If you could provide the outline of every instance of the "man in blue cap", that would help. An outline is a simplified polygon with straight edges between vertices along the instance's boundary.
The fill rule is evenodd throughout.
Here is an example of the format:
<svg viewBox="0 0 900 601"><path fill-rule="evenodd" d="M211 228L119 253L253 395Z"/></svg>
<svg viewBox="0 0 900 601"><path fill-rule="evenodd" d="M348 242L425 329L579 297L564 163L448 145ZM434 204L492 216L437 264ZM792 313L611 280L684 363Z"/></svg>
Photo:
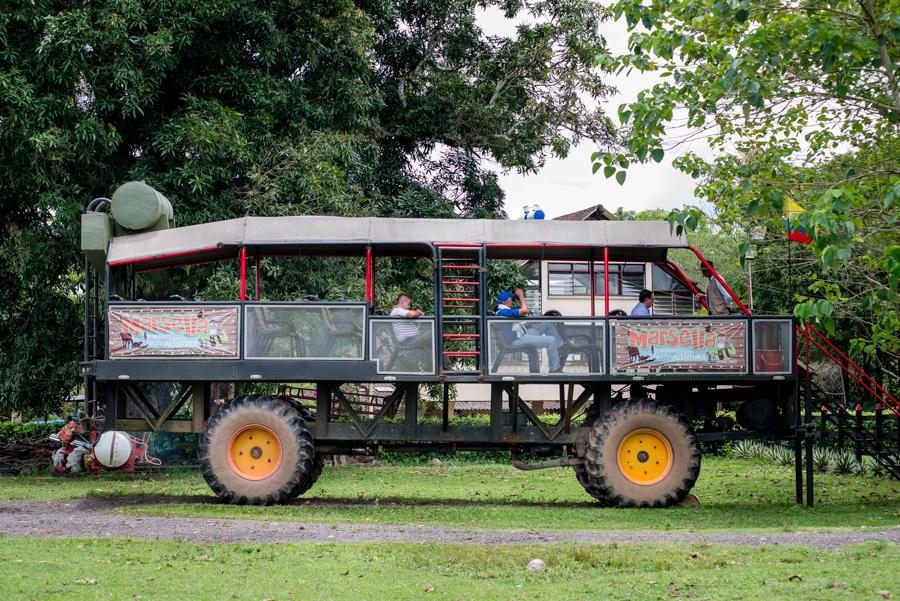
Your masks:
<svg viewBox="0 0 900 601"><path fill-rule="evenodd" d="M548 361L550 371L557 373L562 371L560 360L560 349L564 346L564 342L554 327L548 323L535 322L526 327L523 323L500 329L503 338L511 348L526 348L547 349ZM495 314L500 317L518 318L527 314L529 309L522 289L517 288L513 293L506 291L500 292L498 296L499 304ZM513 297L518 297L519 308L513 308Z"/></svg>

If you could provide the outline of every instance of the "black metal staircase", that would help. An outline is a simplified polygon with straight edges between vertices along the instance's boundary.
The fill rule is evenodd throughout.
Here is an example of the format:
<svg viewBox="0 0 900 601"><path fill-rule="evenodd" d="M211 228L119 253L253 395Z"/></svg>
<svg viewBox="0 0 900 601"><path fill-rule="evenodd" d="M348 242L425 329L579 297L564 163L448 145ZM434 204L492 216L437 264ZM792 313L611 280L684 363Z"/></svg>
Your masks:
<svg viewBox="0 0 900 601"><path fill-rule="evenodd" d="M847 397L846 385L838 392L828 392L822 389L814 379L813 373L801 367L800 386L810 405L820 411L819 437L823 442L828 424L833 425L837 432L838 446L842 448L845 442L852 443L858 462L865 456L870 456L885 472L900 480L900 408L894 398L872 380L867 386L865 378L872 379L850 360L838 351L843 361L829 353L823 346L816 345L846 373L862 385L876 399L875 416L864 416L861 403L852 404ZM895 424L894 432L888 433L885 428L885 420L893 420ZM813 329L813 336L818 336L833 349L838 350L819 333ZM808 340L814 343L812 336L808 336Z"/></svg>

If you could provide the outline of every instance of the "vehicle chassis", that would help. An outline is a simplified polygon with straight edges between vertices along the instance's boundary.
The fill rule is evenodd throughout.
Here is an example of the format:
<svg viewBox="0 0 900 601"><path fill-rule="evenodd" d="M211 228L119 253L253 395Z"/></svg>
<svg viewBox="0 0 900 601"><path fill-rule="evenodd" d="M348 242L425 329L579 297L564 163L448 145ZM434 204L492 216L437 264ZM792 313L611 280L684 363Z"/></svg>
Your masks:
<svg viewBox="0 0 900 601"><path fill-rule="evenodd" d="M604 331L603 367L600 374L491 374L488 345L478 348L478 370L474 373L449 373L436 369L430 374L384 374L369 354L369 328L382 317L366 313L363 356L361 360L283 359L245 359L244 327L239 328L239 357L230 359L110 359L107 348L109 321L100 309L112 310L119 306L172 307L172 303L111 301L116 295L134 288L135 265L107 265L102 279L86 260L87 292L85 296L85 360L81 366L89 414L103 416L104 429L168 432L200 432L217 407L212 387L220 383L315 383L315 413L310 424L317 454L369 454L380 452L463 451L512 451L516 459L520 450L543 456L558 455L558 459L531 466L578 465L585 456L589 427L575 425L579 414L602 415L624 399L623 391L628 390L630 399L648 397L675 407L690 421L711 423L720 408L765 398L777 408L777 423L764 428L697 432L700 443L755 438L792 441L794 447L797 502L803 502L803 442L806 448L806 502L812 505L811 439L812 409L801 401L795 362L795 325L792 317L770 316L689 317L690 321L744 321L748 350L742 374L686 373L614 373L611 327L634 320L620 317L564 318L569 321L588 320ZM790 321L790 369L782 374L754 373L754 321ZM450 421L451 384L476 383L491 387L489 426L455 425ZM520 395L520 385L531 383L556 384L559 389L559 420L554 424L545 424ZM391 383L394 387L377 414L368 419L356 409L341 388L344 383ZM421 423L418 417L419 384L440 384L441 424ZM244 318L249 307L261 304L245 299L248 245L231 249L232 257L241 261L241 302L177 303L176 307L234 305ZM142 390L142 382L180 382L179 392L162 405ZM428 245L435 260L435 324L442 324L439 283L442 254L438 245ZM443 249L450 258L474 251L480 265L485 265L489 244ZM367 312L373 303L374 283L370 294L372 245L367 245ZM486 332L494 320L481 311L479 332ZM444 348L443 339L435 335L433 356L441 358ZM331 418L334 407L339 407L350 420L336 421ZM190 419L174 419L174 415L190 404ZM402 420L385 420L403 406ZM481 306L487 305L486 286L481 286ZM609 248L600 249L605 262L609 260ZM318 303L293 303L312 307ZM703 263L706 259L693 249Z"/></svg>

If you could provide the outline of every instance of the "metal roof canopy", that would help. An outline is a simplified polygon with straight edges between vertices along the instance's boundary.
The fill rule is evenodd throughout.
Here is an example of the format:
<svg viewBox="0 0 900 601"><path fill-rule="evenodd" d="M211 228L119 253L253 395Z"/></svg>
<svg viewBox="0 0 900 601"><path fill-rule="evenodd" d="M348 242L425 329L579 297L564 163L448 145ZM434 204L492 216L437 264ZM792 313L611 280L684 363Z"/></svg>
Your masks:
<svg viewBox="0 0 900 601"><path fill-rule="evenodd" d="M666 221L590 221L426 219L364 218L323 216L288 216L284 217L248 217L112 238L106 260L111 266L138 263L144 268L236 258L238 248L244 247L262 254L355 255L363 253L370 244L378 255L431 257L431 245L488 245L490 258L513 259L589 259L593 250L597 259L596 248L610 247L610 257L619 260L654 261L664 260L668 248L689 248L685 235L675 235Z"/></svg>

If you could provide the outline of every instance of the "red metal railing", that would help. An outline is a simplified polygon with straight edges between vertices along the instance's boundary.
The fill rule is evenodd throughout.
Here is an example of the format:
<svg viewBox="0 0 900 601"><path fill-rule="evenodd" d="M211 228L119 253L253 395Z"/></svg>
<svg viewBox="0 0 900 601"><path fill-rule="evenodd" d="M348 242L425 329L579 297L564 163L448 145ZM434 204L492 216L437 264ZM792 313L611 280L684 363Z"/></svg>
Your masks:
<svg viewBox="0 0 900 601"><path fill-rule="evenodd" d="M894 396L889 393L858 365L854 362L813 326L808 324L804 327L797 327L797 331L801 334L806 341L806 371L810 374L810 349L812 345L836 365L846 374L855 381L879 403L885 406L900 417L900 403ZM816 339L818 338L837 353L837 357Z"/></svg>

